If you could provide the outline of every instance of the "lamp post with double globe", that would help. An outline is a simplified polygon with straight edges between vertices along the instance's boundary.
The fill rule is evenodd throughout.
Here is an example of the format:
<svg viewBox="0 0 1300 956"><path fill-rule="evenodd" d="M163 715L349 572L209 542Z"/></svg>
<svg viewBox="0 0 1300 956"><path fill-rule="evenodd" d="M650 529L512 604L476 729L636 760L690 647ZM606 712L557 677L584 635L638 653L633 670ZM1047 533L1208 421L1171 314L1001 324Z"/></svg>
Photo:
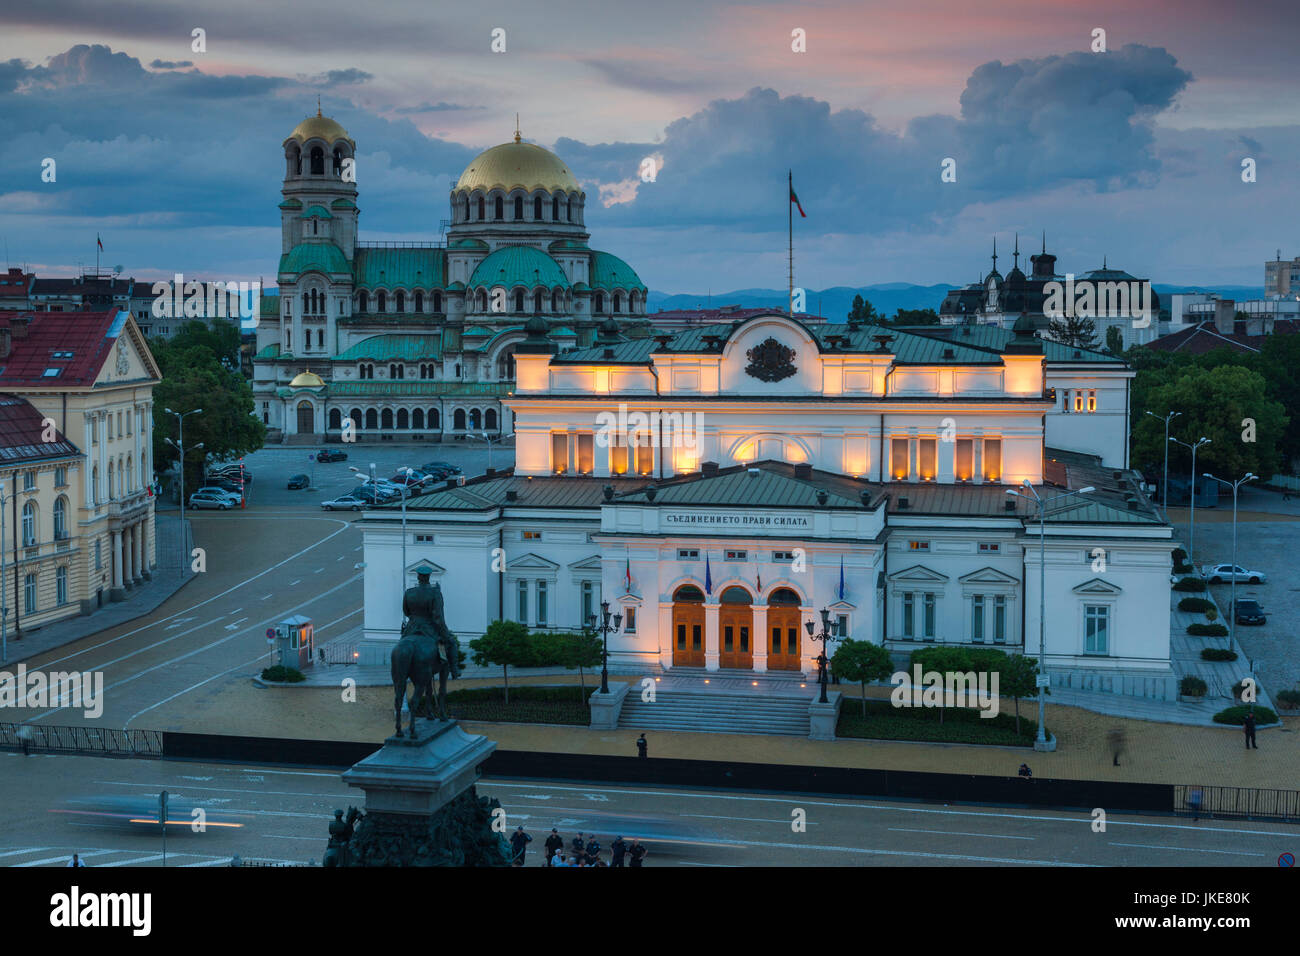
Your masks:
<svg viewBox="0 0 1300 956"><path fill-rule="evenodd" d="M1168 459L1169 425L1173 418L1180 416L1181 412L1171 411L1162 417L1150 411L1145 411L1145 414L1164 422L1165 445L1164 462L1164 469L1161 489L1162 509L1164 513L1164 520L1168 522L1167 511L1167 491Z"/></svg>
<svg viewBox="0 0 1300 956"><path fill-rule="evenodd" d="M1204 477L1210 478L1224 485L1231 487L1233 492L1233 518L1232 525L1233 531L1232 562L1231 601L1229 617L1229 648L1235 647L1236 591L1236 586L1238 574L1237 555L1237 514L1238 492L1241 486L1257 477L1249 472L1241 478L1235 481L1229 481L1217 477L1209 473L1204 473Z"/></svg>
<svg viewBox="0 0 1300 956"><path fill-rule="evenodd" d="M603 640L601 683L601 694L609 694L607 665L608 653L608 636L611 631L616 632L621 628L622 620L622 613L616 613L611 617L608 600L600 603L601 615L599 621L595 615L589 616L588 623L592 628L602 634Z"/></svg>
<svg viewBox="0 0 1300 956"><path fill-rule="evenodd" d="M1183 442L1171 436L1168 441L1190 449L1192 458L1191 467L1190 512L1189 555L1188 561L1195 570L1194 542L1195 532L1195 487L1197 450L1202 446L1211 443L1211 439L1202 437L1193 443Z"/></svg>
<svg viewBox="0 0 1300 956"><path fill-rule="evenodd" d="M833 633L830 617L830 612L826 607L820 611L821 623L821 630L817 631L815 622L811 620L805 622L805 627L810 639L821 643L821 650L817 658L819 672L818 679L820 686L819 703L828 703L827 691L828 677L828 644L838 639Z"/></svg>

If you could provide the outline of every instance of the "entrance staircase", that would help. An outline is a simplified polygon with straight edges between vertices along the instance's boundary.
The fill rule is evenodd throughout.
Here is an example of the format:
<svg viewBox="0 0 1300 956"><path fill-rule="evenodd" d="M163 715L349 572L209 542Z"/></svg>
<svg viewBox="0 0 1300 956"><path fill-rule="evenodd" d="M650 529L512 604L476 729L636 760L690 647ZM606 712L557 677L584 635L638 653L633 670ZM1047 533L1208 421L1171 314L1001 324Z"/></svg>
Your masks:
<svg viewBox="0 0 1300 956"><path fill-rule="evenodd" d="M657 682L654 702L642 701L639 684L634 682L621 710L619 728L639 731L660 730L717 733L810 736L809 704L816 698L817 690L814 682L785 677L772 677L747 671L713 671L687 677L676 671Z"/></svg>

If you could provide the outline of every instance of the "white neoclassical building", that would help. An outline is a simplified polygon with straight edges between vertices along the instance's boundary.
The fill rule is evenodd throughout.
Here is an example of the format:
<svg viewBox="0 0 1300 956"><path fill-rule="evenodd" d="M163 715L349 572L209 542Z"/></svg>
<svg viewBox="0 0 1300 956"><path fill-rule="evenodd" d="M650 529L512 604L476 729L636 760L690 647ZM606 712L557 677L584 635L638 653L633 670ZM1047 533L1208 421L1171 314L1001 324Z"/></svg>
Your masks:
<svg viewBox="0 0 1300 956"><path fill-rule="evenodd" d="M827 612L838 634L883 644L900 655L931 643L1038 652L1041 566L1048 608L1045 653L1053 681L1070 686L1160 697L1172 697L1168 599L1171 533L1145 498L1136 475L1106 463L1101 450L1126 445L1126 417L1080 413L1079 448L1055 441L1048 419L1061 408L1052 373L1127 394L1127 370L1112 357L1054 356L1025 321L1014 330L974 329L972 340L864 325L809 325L771 313L636 341L603 327L592 347L560 353L541 322L532 322L516 351L517 388L506 402L515 419L516 466L434 490L408 505L404 545L400 515L391 507L365 513L365 656L378 662L399 636L401 591L421 562L431 565L447 599L448 625L466 642L497 619L519 620L534 630L578 628L607 600L623 622L610 638L611 666L624 674L669 671L811 675L818 649L803 626ZM1035 509L1007 492L1027 482L1048 502L1041 545ZM1053 503L1051 499L1087 486L1096 490Z"/></svg>

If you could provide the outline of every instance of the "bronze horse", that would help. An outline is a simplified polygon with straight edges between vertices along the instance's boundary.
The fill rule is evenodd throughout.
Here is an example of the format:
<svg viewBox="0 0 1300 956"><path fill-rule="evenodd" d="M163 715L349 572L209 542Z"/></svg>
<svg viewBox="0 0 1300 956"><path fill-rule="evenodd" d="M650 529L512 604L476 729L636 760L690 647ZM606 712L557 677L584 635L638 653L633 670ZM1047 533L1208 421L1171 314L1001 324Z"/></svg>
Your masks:
<svg viewBox="0 0 1300 956"><path fill-rule="evenodd" d="M437 585L430 587L428 569L422 566L417 572L419 583L406 591L403 600L403 610L407 618L402 627L402 637L391 653L391 671L394 689L395 725L397 737L402 735L401 715L408 679L415 689L410 704L409 736L415 738L415 719L427 708L432 716L436 700L436 716L447 721L446 688L448 674L459 676L458 669L440 653L439 643L444 640L449 643L448 656L455 654L454 638L446 628L441 590ZM439 691L435 698L433 691L433 675L436 670L439 676Z"/></svg>

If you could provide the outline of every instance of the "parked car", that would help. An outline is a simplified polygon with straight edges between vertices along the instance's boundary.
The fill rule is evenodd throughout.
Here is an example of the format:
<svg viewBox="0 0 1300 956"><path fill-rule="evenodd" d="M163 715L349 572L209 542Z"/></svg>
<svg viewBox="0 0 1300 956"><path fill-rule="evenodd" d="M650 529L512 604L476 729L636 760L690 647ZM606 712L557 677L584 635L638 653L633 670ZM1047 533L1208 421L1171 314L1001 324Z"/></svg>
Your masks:
<svg viewBox="0 0 1300 956"><path fill-rule="evenodd" d="M399 486L405 486L409 488L413 488L418 487L423 484L426 479L424 473L414 470L409 474L400 472L387 480Z"/></svg>
<svg viewBox="0 0 1300 956"><path fill-rule="evenodd" d="M369 507L372 502L359 494L349 493L321 503L322 508L327 511L344 510L359 511L363 508Z"/></svg>
<svg viewBox="0 0 1300 956"><path fill-rule="evenodd" d="M396 495L400 497L403 486L386 479L376 479L365 481L360 487L374 487L387 494Z"/></svg>
<svg viewBox="0 0 1300 956"><path fill-rule="evenodd" d="M307 474L297 474L290 477L286 486L290 490L307 489L310 485L310 480Z"/></svg>
<svg viewBox="0 0 1300 956"><path fill-rule="evenodd" d="M1213 584L1234 581L1254 584L1264 583L1268 578L1263 571L1245 569L1239 565L1227 564L1207 565L1202 568L1202 576Z"/></svg>
<svg viewBox="0 0 1300 956"><path fill-rule="evenodd" d="M247 469L241 470L238 465L227 465L213 469L209 471L209 479L219 478L235 482L238 482L241 478L247 484L253 482L253 473Z"/></svg>
<svg viewBox="0 0 1300 956"><path fill-rule="evenodd" d="M368 503L379 504L384 504L401 499L401 492L382 488L377 488L367 483L359 487L349 494L365 499Z"/></svg>
<svg viewBox="0 0 1300 956"><path fill-rule="evenodd" d="M229 510L232 506L231 500L219 491L200 491L191 495L187 505L192 509L210 509Z"/></svg>
<svg viewBox="0 0 1300 956"><path fill-rule="evenodd" d="M442 472L441 477L462 473L462 468L449 462L435 461L422 466L423 470L428 473Z"/></svg>
<svg viewBox="0 0 1300 956"><path fill-rule="evenodd" d="M323 463L338 461L344 461L348 459L347 453L340 451L332 451L328 449L322 449L316 455L316 461Z"/></svg>
<svg viewBox="0 0 1300 956"><path fill-rule="evenodd" d="M1235 606L1235 620L1237 624L1256 625L1262 625L1266 623L1266 617L1260 604L1256 600L1238 599Z"/></svg>
<svg viewBox="0 0 1300 956"><path fill-rule="evenodd" d="M242 497L238 491L233 492L223 487L217 485L209 484L201 487L195 490L194 494L207 493L212 493L224 498L230 502L233 506L239 506L242 502Z"/></svg>

